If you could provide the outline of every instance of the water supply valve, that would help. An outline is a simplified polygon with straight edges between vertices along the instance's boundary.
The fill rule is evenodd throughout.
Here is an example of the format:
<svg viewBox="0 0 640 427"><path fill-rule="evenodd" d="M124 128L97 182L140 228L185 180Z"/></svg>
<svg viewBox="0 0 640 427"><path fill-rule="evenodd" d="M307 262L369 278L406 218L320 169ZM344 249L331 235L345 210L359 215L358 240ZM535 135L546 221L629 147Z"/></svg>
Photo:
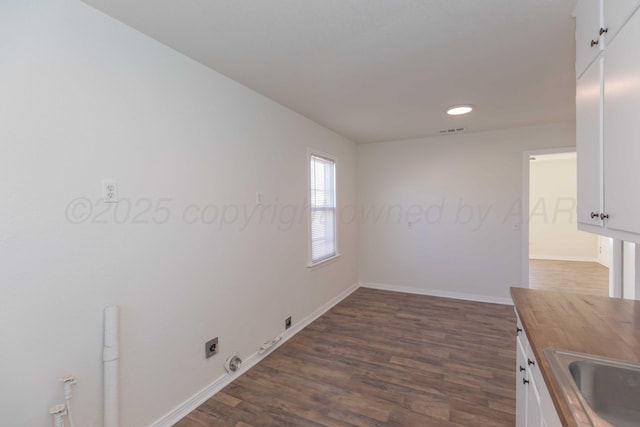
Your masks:
<svg viewBox="0 0 640 427"><path fill-rule="evenodd" d="M224 366L226 371L230 374L237 371L242 363L242 359L239 357L238 353L233 353L225 362Z"/></svg>

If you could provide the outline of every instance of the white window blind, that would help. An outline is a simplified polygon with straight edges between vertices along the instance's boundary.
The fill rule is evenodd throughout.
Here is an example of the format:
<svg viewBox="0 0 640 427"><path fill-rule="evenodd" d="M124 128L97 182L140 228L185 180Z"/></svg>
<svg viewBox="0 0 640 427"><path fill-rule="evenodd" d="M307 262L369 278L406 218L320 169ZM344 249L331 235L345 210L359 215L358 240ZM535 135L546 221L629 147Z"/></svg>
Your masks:
<svg viewBox="0 0 640 427"><path fill-rule="evenodd" d="M335 170L335 161L327 158L311 154L310 159L310 199L311 229L310 256L312 265L337 255L336 230L336 193Z"/></svg>

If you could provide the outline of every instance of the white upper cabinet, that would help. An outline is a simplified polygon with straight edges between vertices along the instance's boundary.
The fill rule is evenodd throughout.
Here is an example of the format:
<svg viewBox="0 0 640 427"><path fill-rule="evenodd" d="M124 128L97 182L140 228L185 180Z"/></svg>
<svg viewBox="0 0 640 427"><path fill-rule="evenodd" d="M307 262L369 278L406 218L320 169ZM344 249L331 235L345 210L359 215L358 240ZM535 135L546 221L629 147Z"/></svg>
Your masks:
<svg viewBox="0 0 640 427"><path fill-rule="evenodd" d="M620 1L614 6L610 5L614 0L604 0L604 12L615 18L615 33L608 27L600 38L603 49L581 74L576 83L576 132L578 187L578 229L640 244L640 196L637 191L640 181L640 16L636 1ZM580 11L591 0L582 0L576 10ZM579 13L576 17L576 26L582 19ZM601 41L610 36L606 45Z"/></svg>
<svg viewBox="0 0 640 427"><path fill-rule="evenodd" d="M576 76L578 77L582 74L598 55L602 47L600 42L599 31L601 27L602 21L601 0L580 0L577 5L574 13L576 17Z"/></svg>
<svg viewBox="0 0 640 427"><path fill-rule="evenodd" d="M605 45L611 43L620 30L640 5L640 0L579 0L574 13L576 17L576 77L580 77L605 47Z"/></svg>
<svg viewBox="0 0 640 427"><path fill-rule="evenodd" d="M604 212L609 217L605 219L605 226L610 229L640 234L640 195L638 191L640 184L640 14L636 13L622 29L606 50L604 56L604 190L605 201ZM639 242L635 239L624 239Z"/></svg>
<svg viewBox="0 0 640 427"><path fill-rule="evenodd" d="M605 41L607 45L611 43L613 39L636 9L640 6L640 0L602 0L603 16L602 26L605 37Z"/></svg>
<svg viewBox="0 0 640 427"><path fill-rule="evenodd" d="M598 58L577 81L576 90L576 124L577 174L578 193L577 202L577 219L579 223L600 226L602 222L599 214L604 211L602 196L602 140L603 78L602 73L603 63L602 58Z"/></svg>

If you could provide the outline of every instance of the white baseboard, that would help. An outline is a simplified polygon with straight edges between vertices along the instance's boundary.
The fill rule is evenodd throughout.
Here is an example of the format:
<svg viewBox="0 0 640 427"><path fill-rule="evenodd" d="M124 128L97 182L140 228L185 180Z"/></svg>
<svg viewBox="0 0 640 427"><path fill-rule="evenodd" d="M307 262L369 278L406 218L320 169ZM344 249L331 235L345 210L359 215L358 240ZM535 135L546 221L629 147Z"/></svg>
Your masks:
<svg viewBox="0 0 640 427"><path fill-rule="evenodd" d="M153 427L171 427L195 409L229 384L235 379L254 366L261 360L289 339L332 308L360 287L358 282L324 304L309 315L293 325L292 327L280 335L283 338L268 351L261 355L257 351L245 359L243 361L238 371L233 374L224 374L177 407L150 425Z"/></svg>
<svg viewBox="0 0 640 427"><path fill-rule="evenodd" d="M537 255L533 255L529 254L529 259L540 260L566 261L585 262L598 262L598 257L589 258L591 257L575 257L557 256Z"/></svg>
<svg viewBox="0 0 640 427"><path fill-rule="evenodd" d="M502 298L483 295L470 294L420 288L400 286L386 284L363 282L361 282L359 287L383 290L416 294L463 300L491 303L506 305L513 305L511 298Z"/></svg>

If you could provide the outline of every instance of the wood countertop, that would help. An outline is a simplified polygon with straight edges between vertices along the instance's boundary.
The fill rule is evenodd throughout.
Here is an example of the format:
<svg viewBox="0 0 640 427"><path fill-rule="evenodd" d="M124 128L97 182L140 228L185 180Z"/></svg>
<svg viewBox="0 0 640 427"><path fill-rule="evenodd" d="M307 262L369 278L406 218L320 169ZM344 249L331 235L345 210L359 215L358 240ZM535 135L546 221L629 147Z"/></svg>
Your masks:
<svg viewBox="0 0 640 427"><path fill-rule="evenodd" d="M545 356L544 349L553 348L591 354L638 363L640 362L640 301L540 290L511 287L511 294L516 310L538 363L542 375L563 425L569 427L577 427L568 404Z"/></svg>

